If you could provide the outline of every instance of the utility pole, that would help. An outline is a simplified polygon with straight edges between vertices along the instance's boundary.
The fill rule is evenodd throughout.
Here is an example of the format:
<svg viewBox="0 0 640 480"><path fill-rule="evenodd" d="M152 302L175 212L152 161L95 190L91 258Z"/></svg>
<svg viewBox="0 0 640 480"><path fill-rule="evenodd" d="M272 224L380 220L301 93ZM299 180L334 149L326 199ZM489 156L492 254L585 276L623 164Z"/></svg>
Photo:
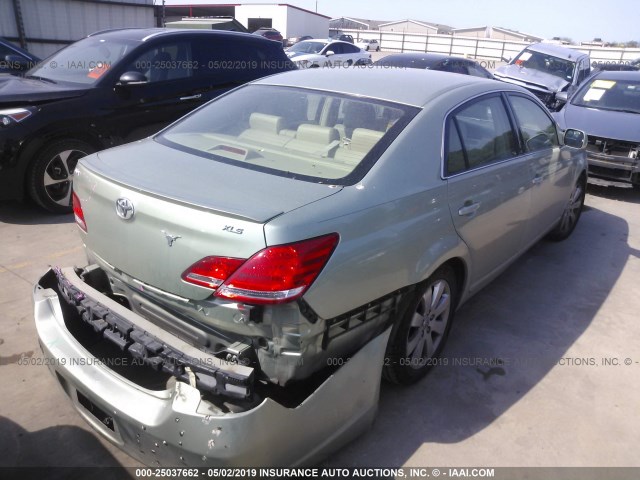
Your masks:
<svg viewBox="0 0 640 480"><path fill-rule="evenodd" d="M20 2L19 0L13 0L13 7L16 25L16 28L18 32L19 41L20 45L23 49L27 49L28 47L26 39L26 35Z"/></svg>

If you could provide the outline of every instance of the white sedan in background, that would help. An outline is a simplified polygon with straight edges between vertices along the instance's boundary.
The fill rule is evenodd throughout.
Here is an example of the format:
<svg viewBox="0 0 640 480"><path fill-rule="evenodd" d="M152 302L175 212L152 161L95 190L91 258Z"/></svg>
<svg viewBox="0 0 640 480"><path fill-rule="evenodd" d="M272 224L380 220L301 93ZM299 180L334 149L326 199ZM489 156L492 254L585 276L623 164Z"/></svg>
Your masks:
<svg viewBox="0 0 640 480"><path fill-rule="evenodd" d="M355 41L355 45L363 50L368 51L380 51L380 45L377 39L363 39L356 42Z"/></svg>
<svg viewBox="0 0 640 480"><path fill-rule="evenodd" d="M348 42L312 39L300 42L289 48L285 51L288 57L300 68L312 68L330 66L340 66L363 65L371 63L371 55L363 51L357 46Z"/></svg>

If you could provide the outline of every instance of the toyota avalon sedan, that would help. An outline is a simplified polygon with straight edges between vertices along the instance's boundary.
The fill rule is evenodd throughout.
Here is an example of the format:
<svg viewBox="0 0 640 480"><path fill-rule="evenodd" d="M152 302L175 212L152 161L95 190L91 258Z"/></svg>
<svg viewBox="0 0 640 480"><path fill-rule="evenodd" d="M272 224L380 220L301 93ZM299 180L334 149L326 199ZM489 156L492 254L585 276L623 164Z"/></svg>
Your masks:
<svg viewBox="0 0 640 480"><path fill-rule="evenodd" d="M571 99L564 109L555 114L560 124L583 130L588 134L589 142L587 149L587 156L589 167L589 175L615 181L629 183L640 190L640 130L638 126L640 119L640 71L602 71L592 76L589 80Z"/></svg>
<svg viewBox="0 0 640 480"><path fill-rule="evenodd" d="M585 135L577 130L560 131L541 102L521 87L474 77L414 69L320 70L312 76L302 70L271 76L239 88L203 106L153 137L81 158L74 176L73 210L88 259L83 268L53 268L42 277L34 292L36 326L46 361L82 416L106 437L143 462L155 465L294 465L316 461L370 424L375 412L381 374L391 381L409 385L424 376L444 347L457 308L542 237L563 240L574 230L583 206L586 178Z"/></svg>

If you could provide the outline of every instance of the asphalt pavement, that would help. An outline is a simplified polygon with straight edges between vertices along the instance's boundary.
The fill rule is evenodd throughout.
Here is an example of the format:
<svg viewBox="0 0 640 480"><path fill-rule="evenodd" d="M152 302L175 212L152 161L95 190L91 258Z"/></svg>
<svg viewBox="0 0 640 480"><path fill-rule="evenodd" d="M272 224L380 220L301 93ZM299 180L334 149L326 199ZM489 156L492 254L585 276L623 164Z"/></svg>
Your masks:
<svg viewBox="0 0 640 480"><path fill-rule="evenodd" d="M372 429L322 463L329 467L379 466L640 466L636 445L640 445L640 324L640 193L631 189L590 184L583 215L573 235L562 243L540 242L459 310L441 364L416 386L404 387L383 384L377 420ZM71 215L56 216L45 213L30 204L0 203L0 392L0 466L140 466L136 461L98 436L80 417L45 366L36 362L41 356L34 326L31 299L32 286L50 265L83 265L85 261L81 242Z"/></svg>

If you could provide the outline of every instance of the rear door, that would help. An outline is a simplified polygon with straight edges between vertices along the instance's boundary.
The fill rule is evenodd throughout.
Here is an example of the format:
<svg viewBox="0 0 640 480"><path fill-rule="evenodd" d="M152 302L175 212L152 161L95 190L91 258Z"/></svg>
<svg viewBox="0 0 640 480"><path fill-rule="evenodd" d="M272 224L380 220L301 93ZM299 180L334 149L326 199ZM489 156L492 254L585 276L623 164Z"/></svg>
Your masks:
<svg viewBox="0 0 640 480"><path fill-rule="evenodd" d="M448 180L448 198L450 210L456 230L469 249L472 262L470 274L471 288L475 288L492 277L503 266L522 251L528 226L528 220L531 204L531 177L528 159L520 155L519 144L503 99L500 94L490 94L467 102L449 115L446 125L446 141L444 173Z"/></svg>

